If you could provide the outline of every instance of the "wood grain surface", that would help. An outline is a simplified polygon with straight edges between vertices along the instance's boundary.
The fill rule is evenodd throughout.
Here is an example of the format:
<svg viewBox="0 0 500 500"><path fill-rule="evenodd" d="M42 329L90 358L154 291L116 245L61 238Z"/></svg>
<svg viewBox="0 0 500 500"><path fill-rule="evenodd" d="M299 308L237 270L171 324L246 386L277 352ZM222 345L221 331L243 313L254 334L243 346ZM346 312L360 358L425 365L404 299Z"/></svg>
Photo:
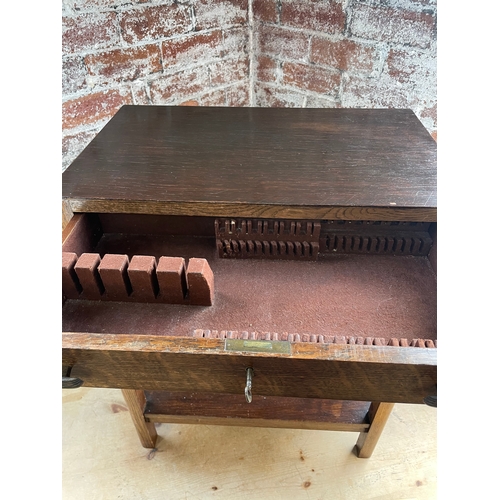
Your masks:
<svg viewBox="0 0 500 500"><path fill-rule="evenodd" d="M254 369L253 391L255 395L346 400L421 403L426 395L435 393L437 373L437 349L427 349L326 344L292 343L292 354L228 352L224 350L224 339L192 339L130 335L63 333L63 365L72 366L72 376L81 378L87 387L109 387L126 389L167 390L174 392L203 392L243 394L246 378L245 369L250 366Z"/></svg>
<svg viewBox="0 0 500 500"><path fill-rule="evenodd" d="M299 218L436 221L436 144L411 110L224 108L150 106L124 106L62 175L63 194L74 212L119 212L186 215Z"/></svg>
<svg viewBox="0 0 500 500"><path fill-rule="evenodd" d="M249 405L242 394L184 393L173 393L165 391L146 392L146 403L144 415L149 422L178 423L200 423L208 425L230 425L260 427L315 429L358 432L363 431L369 427L367 416L370 403L364 402L274 397L255 395Z"/></svg>

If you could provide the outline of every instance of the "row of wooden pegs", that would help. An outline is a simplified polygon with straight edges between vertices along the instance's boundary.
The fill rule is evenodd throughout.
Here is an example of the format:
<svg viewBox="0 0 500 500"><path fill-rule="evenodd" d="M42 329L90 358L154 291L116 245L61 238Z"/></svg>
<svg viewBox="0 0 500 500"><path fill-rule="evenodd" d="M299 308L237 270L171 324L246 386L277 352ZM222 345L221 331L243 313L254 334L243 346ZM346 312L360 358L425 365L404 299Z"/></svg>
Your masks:
<svg viewBox="0 0 500 500"><path fill-rule="evenodd" d="M62 252L62 274L63 298L70 299L102 300L143 302L157 302L177 304L212 306L214 298L214 278L213 273L206 259L196 258L189 259L187 265L184 258L161 256L157 263L155 256L134 255L129 261L128 255L116 254L106 254L102 258L96 253L84 253L79 256L71 252Z"/></svg>

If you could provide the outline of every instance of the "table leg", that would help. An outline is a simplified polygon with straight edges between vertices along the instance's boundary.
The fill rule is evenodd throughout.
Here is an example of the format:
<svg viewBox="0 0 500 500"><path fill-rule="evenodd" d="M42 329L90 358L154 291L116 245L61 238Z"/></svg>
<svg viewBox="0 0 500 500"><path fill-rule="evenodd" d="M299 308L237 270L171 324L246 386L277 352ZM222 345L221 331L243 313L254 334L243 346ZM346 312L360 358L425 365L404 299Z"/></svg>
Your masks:
<svg viewBox="0 0 500 500"><path fill-rule="evenodd" d="M391 412L394 406L394 403L373 402L372 403L368 412L368 418L370 426L366 431L360 433L356 446L357 454L359 458L369 458L372 454L385 426Z"/></svg>
<svg viewBox="0 0 500 500"><path fill-rule="evenodd" d="M146 401L145 398L144 391L138 390L123 389L122 392L137 432L139 436L142 446L146 448L154 448L156 443L157 435L154 423L152 422L146 422L143 414Z"/></svg>

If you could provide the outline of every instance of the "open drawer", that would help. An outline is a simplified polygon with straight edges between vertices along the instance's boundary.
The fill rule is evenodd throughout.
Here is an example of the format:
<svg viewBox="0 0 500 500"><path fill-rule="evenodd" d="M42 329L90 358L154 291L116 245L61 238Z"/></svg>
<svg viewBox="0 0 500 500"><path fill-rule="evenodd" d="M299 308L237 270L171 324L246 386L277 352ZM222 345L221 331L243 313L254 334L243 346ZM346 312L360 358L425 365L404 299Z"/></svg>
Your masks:
<svg viewBox="0 0 500 500"><path fill-rule="evenodd" d="M436 391L436 275L428 255L434 251L432 223L337 221L288 221L248 220L253 228L242 235L242 219L226 220L203 217L108 214L76 214L66 229L63 247L68 278L63 313L64 346L63 365L72 366L71 375L81 379L89 386L241 394L242 399L247 367L254 368L253 393L266 396L418 403ZM287 245L291 240L308 239L315 230L317 243ZM116 278L108 278L106 263L113 256ZM260 252L250 253L248 244L256 246L260 238ZM93 279L86 277L92 267ZM229 234L224 236L227 221ZM145 261L148 266L135 265Z"/></svg>

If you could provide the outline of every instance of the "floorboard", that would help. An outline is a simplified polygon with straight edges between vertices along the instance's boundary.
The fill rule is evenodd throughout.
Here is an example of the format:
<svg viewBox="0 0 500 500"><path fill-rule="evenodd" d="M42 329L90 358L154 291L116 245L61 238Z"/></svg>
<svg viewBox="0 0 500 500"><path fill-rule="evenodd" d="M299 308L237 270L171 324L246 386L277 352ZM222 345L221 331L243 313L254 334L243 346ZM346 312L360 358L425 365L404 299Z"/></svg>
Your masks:
<svg viewBox="0 0 500 500"><path fill-rule="evenodd" d="M62 455L62 487L64 500L131 499L277 499L410 499L432 499L437 497L436 409L420 405L396 405L371 459L357 459L353 452L358 434L347 432L232 427L209 425L157 424L158 440L156 450L146 450L140 444L120 390L80 388L73 390L63 390L62 419L63 446Z"/></svg>

